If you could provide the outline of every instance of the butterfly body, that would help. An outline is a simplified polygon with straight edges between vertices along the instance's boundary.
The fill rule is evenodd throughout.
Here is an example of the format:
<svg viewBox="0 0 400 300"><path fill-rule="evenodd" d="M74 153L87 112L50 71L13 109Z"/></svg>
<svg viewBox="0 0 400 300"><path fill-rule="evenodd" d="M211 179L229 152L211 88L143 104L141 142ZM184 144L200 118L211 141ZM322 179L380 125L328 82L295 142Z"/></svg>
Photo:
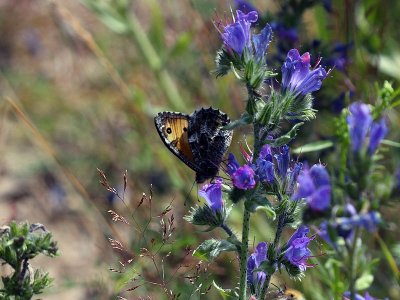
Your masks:
<svg viewBox="0 0 400 300"><path fill-rule="evenodd" d="M188 166L196 172L196 182L201 183L210 178L215 177L218 173L220 164L225 153L228 149L232 138L232 130L223 130L222 127L230 123L230 121L227 115L219 110L211 108L202 108L197 110L190 115L176 112L161 112L155 118L155 125L159 133L162 140L169 150L174 154Z"/></svg>

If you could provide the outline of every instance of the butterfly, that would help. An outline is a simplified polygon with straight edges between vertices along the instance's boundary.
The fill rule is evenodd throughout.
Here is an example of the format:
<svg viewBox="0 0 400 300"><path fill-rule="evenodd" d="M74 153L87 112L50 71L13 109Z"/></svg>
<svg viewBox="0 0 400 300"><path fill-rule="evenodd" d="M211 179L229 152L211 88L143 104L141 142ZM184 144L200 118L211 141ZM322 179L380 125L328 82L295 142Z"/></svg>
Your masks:
<svg viewBox="0 0 400 300"><path fill-rule="evenodd" d="M220 164L225 153L229 148L232 138L233 130L224 130L221 128L230 123L229 117L220 110L211 108L202 108L195 111L190 115L178 112L160 112L154 119L156 128L162 140L168 149L189 167L196 172L196 183L202 183L207 179L214 178L218 173Z"/></svg>

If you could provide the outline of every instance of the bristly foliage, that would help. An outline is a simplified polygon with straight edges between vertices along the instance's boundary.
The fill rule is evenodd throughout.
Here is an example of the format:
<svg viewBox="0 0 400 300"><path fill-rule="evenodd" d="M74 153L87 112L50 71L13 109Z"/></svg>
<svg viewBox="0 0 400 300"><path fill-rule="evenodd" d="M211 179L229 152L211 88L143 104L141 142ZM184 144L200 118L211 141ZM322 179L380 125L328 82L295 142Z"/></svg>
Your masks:
<svg viewBox="0 0 400 300"><path fill-rule="evenodd" d="M193 285L192 294L199 293L207 293L208 289L203 283L207 282L205 274L206 265L198 262L187 262L194 251L188 247L182 250L182 255L181 259L187 261L177 266L171 267L166 263L173 253L176 258L177 254L172 252L174 241L174 233L177 226L171 202L161 209L152 209L153 195L151 186L149 193L143 193L137 202L130 205L125 200L125 194L128 184L127 175L124 171L123 178L124 187L123 194L119 194L116 188L111 185L103 171L98 170L101 184L108 191L113 193L122 201L130 216L131 220L114 210L109 210L112 220L132 227L136 233L135 239L129 242L125 241L116 233L117 236L108 238L111 247L120 258L118 263L119 267L109 268L110 271L117 275L118 299L128 299L123 296L133 292L139 293L142 291L141 287L150 285L155 288L159 288L168 300L181 299L189 295L174 287L174 280L184 280L189 285ZM155 269L142 271L142 265L149 266L149 260ZM128 244L141 246L134 249L129 249ZM157 283L153 279L155 273L158 277ZM159 231L150 230L158 225ZM211 280L208 285L211 286Z"/></svg>
<svg viewBox="0 0 400 300"><path fill-rule="evenodd" d="M33 224L24 223L18 224L13 222L8 226L4 226L0 228L0 258L14 270L12 274L2 277L3 287L0 291L0 298L5 300L12 299L30 299L35 295L42 293L44 289L50 286L52 280L47 273L35 270L32 277L29 261L38 255L41 254L51 257L58 255L58 250L56 242L52 238L52 234L41 224L37 223Z"/></svg>

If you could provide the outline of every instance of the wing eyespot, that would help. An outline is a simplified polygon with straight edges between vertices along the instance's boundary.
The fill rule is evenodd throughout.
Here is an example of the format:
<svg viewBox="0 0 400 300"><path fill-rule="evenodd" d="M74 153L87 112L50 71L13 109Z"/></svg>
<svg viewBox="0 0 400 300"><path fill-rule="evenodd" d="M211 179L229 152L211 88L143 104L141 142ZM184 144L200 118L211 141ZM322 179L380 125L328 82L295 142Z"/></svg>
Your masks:
<svg viewBox="0 0 400 300"><path fill-rule="evenodd" d="M188 131L187 127L183 127L183 131L186 132Z"/></svg>
<svg viewBox="0 0 400 300"><path fill-rule="evenodd" d="M171 134L172 133L172 129L170 128L171 127L167 128L166 132L168 133L166 134Z"/></svg>

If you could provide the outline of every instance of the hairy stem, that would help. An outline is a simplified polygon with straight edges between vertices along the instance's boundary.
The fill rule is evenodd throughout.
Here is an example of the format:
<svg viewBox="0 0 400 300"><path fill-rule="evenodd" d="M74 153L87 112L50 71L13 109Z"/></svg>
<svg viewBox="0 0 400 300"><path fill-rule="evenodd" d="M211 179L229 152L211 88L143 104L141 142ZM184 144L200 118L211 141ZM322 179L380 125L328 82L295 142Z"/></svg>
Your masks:
<svg viewBox="0 0 400 300"><path fill-rule="evenodd" d="M279 243L281 235L285 225L285 214L280 214L278 218L278 223L273 244L271 245L274 249L274 253L277 253L277 248L279 248ZM265 296L270 283L270 280L273 274L267 274L263 287L261 291L259 299L265 299ZM276 256L272 261L272 263L275 263Z"/></svg>
<svg viewBox="0 0 400 300"><path fill-rule="evenodd" d="M239 296L239 300L245 300L246 298L247 282L247 264L248 248L249 230L250 216L250 212L245 208L244 207L243 223L242 236L242 240L240 254L240 277Z"/></svg>
<svg viewBox="0 0 400 300"><path fill-rule="evenodd" d="M232 231L229 227L229 226L224 223L224 225L223 223L220 227L230 236L234 235Z"/></svg>
<svg viewBox="0 0 400 300"><path fill-rule="evenodd" d="M357 242L359 235L360 231L358 227L355 230L353 243L350 249L349 257L350 261L350 285L349 289L350 291L350 298L351 300L355 300L356 293L355 292L355 283L357 278L356 277L356 260L355 255L357 246Z"/></svg>

